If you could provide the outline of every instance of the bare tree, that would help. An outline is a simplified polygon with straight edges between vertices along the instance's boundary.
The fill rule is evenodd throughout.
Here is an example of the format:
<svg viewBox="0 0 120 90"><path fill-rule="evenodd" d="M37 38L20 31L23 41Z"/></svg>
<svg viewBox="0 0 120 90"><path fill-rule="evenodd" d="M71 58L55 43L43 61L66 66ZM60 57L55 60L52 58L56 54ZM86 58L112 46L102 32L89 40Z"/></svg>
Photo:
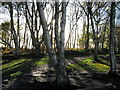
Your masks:
<svg viewBox="0 0 120 90"><path fill-rule="evenodd" d="M59 52L58 55L56 53L52 46L51 41L51 39L49 33L48 26L45 16L43 9L43 5L42 2L38 2L37 4L39 13L39 15L43 29L43 31L44 39L48 54L49 54L49 57L52 62L52 66L54 67L56 74L56 82L58 86L62 87L66 87L66 85L70 84L69 77L68 79L67 73L65 61L64 54L64 34L66 19L66 3L64 2L62 2L62 12L61 23L60 28L61 26L60 39L60 48L58 52Z"/></svg>
<svg viewBox="0 0 120 90"><path fill-rule="evenodd" d="M38 37L39 35L39 30L37 28L37 21L38 21L37 17L38 13L37 15L37 8L35 11L35 2L32 2L32 6L31 9L32 9L30 14L30 12L29 8L27 4L28 3L25 3L26 9L26 15L25 13L26 21L27 23L30 31L32 40L32 44L34 48L35 51L34 52L36 56L39 56L40 54L40 44L42 43L42 39L40 42ZM36 36L35 34L36 32ZM35 19L34 20L34 18L35 18Z"/></svg>
<svg viewBox="0 0 120 90"><path fill-rule="evenodd" d="M98 59L98 41L95 30L94 26L93 19L92 7L92 3L90 1L88 4L89 10L87 11L89 11L91 23L93 35L93 39L95 46L94 52L95 50L94 56L94 60L97 61Z"/></svg>
<svg viewBox="0 0 120 90"><path fill-rule="evenodd" d="M12 2L9 2L9 6L10 10L9 9L11 21L11 32L13 36L15 46L16 50L16 56L19 56L20 54L20 50L19 52L20 47L19 49L19 43L17 33L14 27L14 23L13 14L13 7Z"/></svg>

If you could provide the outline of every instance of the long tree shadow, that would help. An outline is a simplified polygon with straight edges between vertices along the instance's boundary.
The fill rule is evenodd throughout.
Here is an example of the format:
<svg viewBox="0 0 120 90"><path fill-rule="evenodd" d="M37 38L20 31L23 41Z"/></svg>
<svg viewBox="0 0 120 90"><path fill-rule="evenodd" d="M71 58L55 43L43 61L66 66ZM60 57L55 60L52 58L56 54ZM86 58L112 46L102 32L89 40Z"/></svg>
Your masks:
<svg viewBox="0 0 120 90"><path fill-rule="evenodd" d="M12 65L11 65L8 67L2 70L2 75L3 77L1 78L5 79L9 79L12 77L10 75L14 73L19 71L23 73L21 74L28 73L31 71L31 68L35 63L36 62L40 59L22 59L23 61L19 63L16 62L19 60L15 60L15 63ZM21 60L21 59L20 58L20 60ZM12 64L12 63L11 62L11 64Z"/></svg>

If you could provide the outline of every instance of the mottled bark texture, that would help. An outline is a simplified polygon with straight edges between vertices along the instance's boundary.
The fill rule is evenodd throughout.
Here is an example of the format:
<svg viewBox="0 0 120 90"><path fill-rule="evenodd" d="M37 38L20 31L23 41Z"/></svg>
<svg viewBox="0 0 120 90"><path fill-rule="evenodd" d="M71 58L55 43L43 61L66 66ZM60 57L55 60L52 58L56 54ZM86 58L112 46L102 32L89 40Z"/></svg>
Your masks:
<svg viewBox="0 0 120 90"><path fill-rule="evenodd" d="M115 2L112 2L111 4L111 8L110 21L110 48L109 46L110 51L110 55L111 65L110 72L108 73L115 74L116 74L117 70L117 68L116 64L117 66L116 62L115 49Z"/></svg>
<svg viewBox="0 0 120 90"><path fill-rule="evenodd" d="M54 67L56 74L56 82L57 86L61 87L65 87L70 83L69 79L67 75L66 64L65 65L64 50L64 34L66 19L66 3L64 2L62 2L62 15L61 20L61 24L60 28L61 26L60 39L60 47L58 52L59 52L57 55L55 51L52 47L51 40L49 39L51 39L49 34L47 22L45 16L43 9L43 5L42 2L38 2L37 4L39 13L39 15L43 29L43 31L44 39L48 54L49 54L49 57L52 62L52 66Z"/></svg>

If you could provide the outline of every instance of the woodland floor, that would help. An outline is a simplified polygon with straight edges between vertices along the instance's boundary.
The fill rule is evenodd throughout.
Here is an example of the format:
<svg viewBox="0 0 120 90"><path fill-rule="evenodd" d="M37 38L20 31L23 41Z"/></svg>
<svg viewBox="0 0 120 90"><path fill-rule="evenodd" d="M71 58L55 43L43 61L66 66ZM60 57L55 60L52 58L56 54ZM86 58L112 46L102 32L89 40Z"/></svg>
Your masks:
<svg viewBox="0 0 120 90"><path fill-rule="evenodd" d="M26 59L12 66L13 65L10 66L3 66L3 73L2 71L3 76L2 85L3 89L1 90L35 90L46 89L50 90L52 89L56 89L60 90L60 88L56 87L55 82L54 70L48 63L47 59L46 58L44 63L44 59L37 58L33 58L31 59ZM68 87L65 89L70 90L108 90L120 90L120 75L114 77L107 75L108 71L105 71L103 72L94 68L93 66L88 66L85 62L79 63L84 60L92 57L93 56L75 57L71 56L66 58L67 66L67 70L69 78L71 82L71 87ZM104 56L102 55L98 57L100 57L105 60L107 61L105 62L104 63L101 59L99 62L95 62L92 64L100 63L101 64L110 66L109 65L109 61L107 64L108 56ZM22 73L22 74L17 76L17 74L11 74L9 75L10 72L13 73L17 70L18 75L21 71ZM9 62L6 57L3 63L3 65L9 63ZM117 56L117 61L120 61L120 56ZM15 61L11 59L12 64ZM91 61L87 60L87 64L88 63ZM22 67L18 68L20 64L21 66ZM38 62L40 59L41 61L42 62ZM118 62L118 66L120 63L120 62ZM10 69L11 66L14 67ZM8 68L6 69L4 69L4 67ZM4 71L6 70L9 69L8 71ZM9 57L8 59L10 60ZM36 63L37 61L38 63ZM100 64L96 64L98 65Z"/></svg>

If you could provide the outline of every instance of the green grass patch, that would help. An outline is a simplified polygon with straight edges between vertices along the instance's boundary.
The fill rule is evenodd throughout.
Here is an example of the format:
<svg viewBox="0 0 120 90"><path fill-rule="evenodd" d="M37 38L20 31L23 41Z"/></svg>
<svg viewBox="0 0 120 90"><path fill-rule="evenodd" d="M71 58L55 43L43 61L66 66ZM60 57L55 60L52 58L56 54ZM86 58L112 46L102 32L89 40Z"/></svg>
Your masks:
<svg viewBox="0 0 120 90"><path fill-rule="evenodd" d="M108 64L106 65L110 65L110 61L106 59L99 57L98 59L102 62Z"/></svg>
<svg viewBox="0 0 120 90"><path fill-rule="evenodd" d="M23 73L19 71L11 74L9 75L12 77L16 77L21 75Z"/></svg>
<svg viewBox="0 0 120 90"><path fill-rule="evenodd" d="M3 70L2 69L2 73L4 73L11 70L16 68L22 65L23 64L18 64L20 65L13 66L7 69Z"/></svg>
<svg viewBox="0 0 120 90"><path fill-rule="evenodd" d="M120 54L116 54L116 56L120 56ZM109 54L106 54L106 56L109 56Z"/></svg>
<svg viewBox="0 0 120 90"><path fill-rule="evenodd" d="M27 59L17 59L19 60L15 60L6 64L4 64L2 65L2 69L10 68L11 67L17 64L22 63Z"/></svg>
<svg viewBox="0 0 120 90"><path fill-rule="evenodd" d="M101 62L106 63L106 60L102 58L98 57L98 58Z"/></svg>
<svg viewBox="0 0 120 90"><path fill-rule="evenodd" d="M109 71L109 66L98 63L90 63L86 64L89 65L84 68L87 69L91 69L93 71L101 72L105 72Z"/></svg>
<svg viewBox="0 0 120 90"><path fill-rule="evenodd" d="M28 73L31 72L32 67L34 67L38 65L44 65L49 63L49 59L47 58L44 58L40 59L23 59L11 60L10 62L10 59L8 63L6 63L2 64L2 69L3 79L8 78L20 76L22 74Z"/></svg>
<svg viewBox="0 0 120 90"><path fill-rule="evenodd" d="M109 66L103 64L97 63L93 63L93 57L91 57L84 60L76 62L78 63L73 64L69 64L67 67L67 68L79 70L89 70L87 71L91 70L89 71L102 72L108 72L110 68Z"/></svg>
<svg viewBox="0 0 120 90"><path fill-rule="evenodd" d="M0 64L3 63L3 60L0 60Z"/></svg>
<svg viewBox="0 0 120 90"><path fill-rule="evenodd" d="M116 54L116 56L120 56L120 54Z"/></svg>
<svg viewBox="0 0 120 90"><path fill-rule="evenodd" d="M76 64L70 64L66 67L70 69L83 70L83 68Z"/></svg>
<svg viewBox="0 0 120 90"><path fill-rule="evenodd" d="M34 64L36 65L45 65L49 63L49 58L43 58L41 59Z"/></svg>
<svg viewBox="0 0 120 90"><path fill-rule="evenodd" d="M82 61L83 62L88 66L84 67L87 69L92 69L90 70L101 72L105 72L109 71L109 66L103 64L97 63L93 63L93 57L89 58L88 58Z"/></svg>
<svg viewBox="0 0 120 90"><path fill-rule="evenodd" d="M26 63L24 62L28 62L32 60L33 59L20 59L13 61L9 63L5 64L2 65L2 73L4 73L8 71L11 71L16 68L20 67Z"/></svg>

